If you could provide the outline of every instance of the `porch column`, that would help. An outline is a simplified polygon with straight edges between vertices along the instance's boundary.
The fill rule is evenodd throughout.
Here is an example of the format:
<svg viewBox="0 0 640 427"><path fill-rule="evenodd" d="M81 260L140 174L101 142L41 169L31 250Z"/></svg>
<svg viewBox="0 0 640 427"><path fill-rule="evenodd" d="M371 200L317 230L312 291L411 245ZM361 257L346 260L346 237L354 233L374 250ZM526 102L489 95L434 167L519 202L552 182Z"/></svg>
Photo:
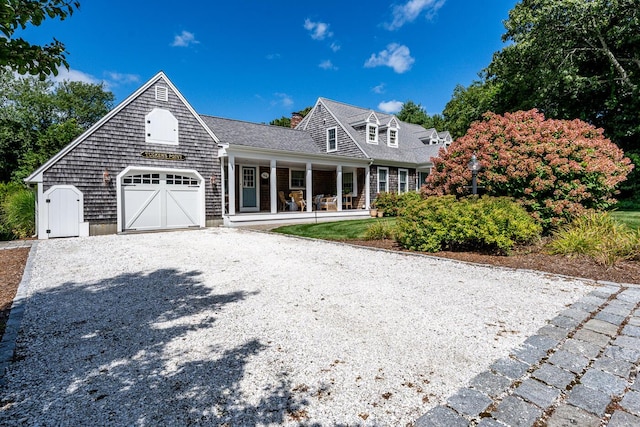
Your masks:
<svg viewBox="0 0 640 427"><path fill-rule="evenodd" d="M229 154L228 159L229 159L228 170L229 174L228 179L229 188L228 193L229 197L228 198L228 204L229 202L228 211L229 215L236 215L235 208L235 191L236 187L235 176L235 157L233 154Z"/></svg>
<svg viewBox="0 0 640 427"><path fill-rule="evenodd" d="M338 165L337 167L336 174L336 183L337 187L336 191L337 199L337 209L338 211L342 211L342 165Z"/></svg>
<svg viewBox="0 0 640 427"><path fill-rule="evenodd" d="M312 167L311 163L306 163L306 212L312 212L313 208L312 204L313 200L313 194L312 171Z"/></svg>
<svg viewBox="0 0 640 427"><path fill-rule="evenodd" d="M220 157L220 165L221 173L220 177L221 201L221 205L222 215L229 213L225 211L226 194L225 179L226 174L225 167L225 159L224 157Z"/></svg>
<svg viewBox="0 0 640 427"><path fill-rule="evenodd" d="M371 201L370 198L370 165L368 165L365 169L365 209L370 209L370 205Z"/></svg>
<svg viewBox="0 0 640 427"><path fill-rule="evenodd" d="M271 159L270 164L270 209L272 214L277 213L277 205L278 201L277 190L276 162L276 161Z"/></svg>

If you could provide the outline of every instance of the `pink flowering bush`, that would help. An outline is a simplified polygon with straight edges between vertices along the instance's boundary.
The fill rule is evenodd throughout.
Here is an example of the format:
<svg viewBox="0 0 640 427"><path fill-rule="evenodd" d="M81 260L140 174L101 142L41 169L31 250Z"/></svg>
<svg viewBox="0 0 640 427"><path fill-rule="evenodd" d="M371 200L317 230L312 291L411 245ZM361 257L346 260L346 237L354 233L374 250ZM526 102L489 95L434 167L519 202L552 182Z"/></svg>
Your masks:
<svg viewBox="0 0 640 427"><path fill-rule="evenodd" d="M603 210L615 203L616 186L624 180L633 167L630 161L619 148L603 135L603 131L579 120L572 121L547 119L535 109L501 115L487 113L482 120L474 123L463 137L457 140L446 150L441 150L439 157L433 159L435 167L422 188L423 196L452 194L459 195L469 195L472 175L466 166L474 152L483 168L478 174L478 185L483 187L486 194L494 196L508 196L516 199L547 229L566 222L590 209Z"/></svg>

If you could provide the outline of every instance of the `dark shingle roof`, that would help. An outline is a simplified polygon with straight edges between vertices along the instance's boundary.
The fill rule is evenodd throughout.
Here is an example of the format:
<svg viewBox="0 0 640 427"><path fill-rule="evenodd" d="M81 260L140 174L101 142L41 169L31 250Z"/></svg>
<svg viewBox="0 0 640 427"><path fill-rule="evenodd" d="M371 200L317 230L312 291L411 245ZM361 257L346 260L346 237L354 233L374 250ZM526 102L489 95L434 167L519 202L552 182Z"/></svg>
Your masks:
<svg viewBox="0 0 640 427"><path fill-rule="evenodd" d="M223 144L239 145L248 147L269 149L310 154L320 154L321 152L314 142L309 133L303 131L277 126L267 125L203 115L200 115L204 122Z"/></svg>
<svg viewBox="0 0 640 427"><path fill-rule="evenodd" d="M384 136L380 135L378 144L367 143L365 132L360 128L373 110L358 107L323 98L318 99L331 112L363 150L368 157L378 161L387 161L422 164L430 162L431 157L437 156L439 150L444 144L427 145L421 139L437 139L438 135L435 129L426 129L422 126L400 121L396 118L398 122L398 147L389 147ZM379 121L381 126L387 125L395 116L386 113L374 111Z"/></svg>

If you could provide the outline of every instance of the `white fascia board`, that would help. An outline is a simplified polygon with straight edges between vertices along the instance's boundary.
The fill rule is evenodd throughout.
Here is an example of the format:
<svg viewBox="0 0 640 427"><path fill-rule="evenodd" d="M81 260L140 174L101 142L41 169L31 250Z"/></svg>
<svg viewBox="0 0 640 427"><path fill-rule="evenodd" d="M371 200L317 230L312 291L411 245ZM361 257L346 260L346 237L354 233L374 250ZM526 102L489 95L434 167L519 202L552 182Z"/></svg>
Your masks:
<svg viewBox="0 0 640 427"><path fill-rule="evenodd" d="M299 162L311 162L316 164L333 165L351 165L355 167L359 167L370 164L370 159L366 158L361 159L343 156L329 154L315 154L288 152L270 149L262 149L250 147L236 146L231 146L226 150L227 155L232 154L238 157L249 157L254 159Z"/></svg>

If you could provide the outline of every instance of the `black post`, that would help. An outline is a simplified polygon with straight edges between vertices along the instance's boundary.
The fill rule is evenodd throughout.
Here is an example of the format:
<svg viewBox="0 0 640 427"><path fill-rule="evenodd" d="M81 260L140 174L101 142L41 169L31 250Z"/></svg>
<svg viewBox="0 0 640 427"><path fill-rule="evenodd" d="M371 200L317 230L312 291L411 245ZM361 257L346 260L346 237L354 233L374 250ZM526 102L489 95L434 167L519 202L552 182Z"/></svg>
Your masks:
<svg viewBox="0 0 640 427"><path fill-rule="evenodd" d="M472 193L473 195L477 195L477 170L473 170L472 173Z"/></svg>

